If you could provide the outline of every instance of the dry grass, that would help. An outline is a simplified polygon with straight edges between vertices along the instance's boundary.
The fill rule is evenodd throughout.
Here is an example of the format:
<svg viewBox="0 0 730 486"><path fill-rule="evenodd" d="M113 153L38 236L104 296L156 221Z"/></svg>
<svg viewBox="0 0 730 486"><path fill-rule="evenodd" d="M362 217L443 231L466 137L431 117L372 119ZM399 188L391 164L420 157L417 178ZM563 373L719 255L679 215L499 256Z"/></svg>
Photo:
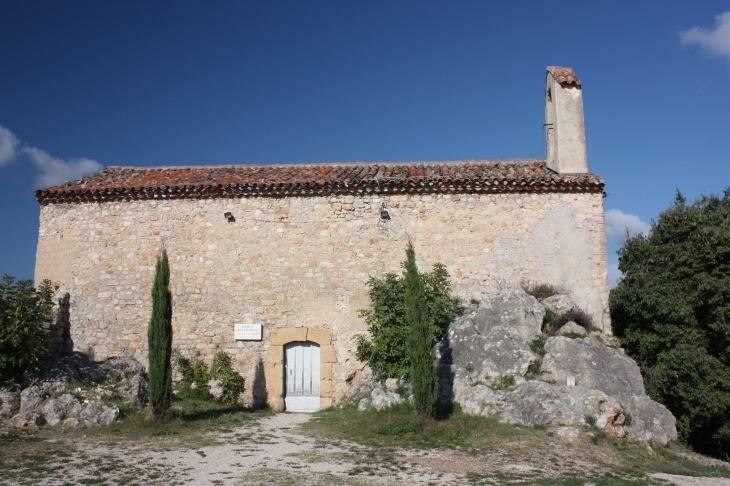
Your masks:
<svg viewBox="0 0 730 486"><path fill-rule="evenodd" d="M532 427L500 423L496 417L485 418L466 415L457 409L440 420L414 420L411 408L406 405L379 412L375 411L359 412L354 406L323 411L303 426L304 432L326 439L352 441L367 445L375 451L411 450L412 461L446 473L465 473L472 484L584 484L587 479L596 485L655 484L646 474L657 472L693 476L730 477L730 471L722 468L704 467L677 454L688 452L683 446L677 444L651 450L643 446L608 437L600 429L584 427L579 438L571 444L557 436L555 427L538 426ZM384 457L373 457L374 462L381 462Z"/></svg>

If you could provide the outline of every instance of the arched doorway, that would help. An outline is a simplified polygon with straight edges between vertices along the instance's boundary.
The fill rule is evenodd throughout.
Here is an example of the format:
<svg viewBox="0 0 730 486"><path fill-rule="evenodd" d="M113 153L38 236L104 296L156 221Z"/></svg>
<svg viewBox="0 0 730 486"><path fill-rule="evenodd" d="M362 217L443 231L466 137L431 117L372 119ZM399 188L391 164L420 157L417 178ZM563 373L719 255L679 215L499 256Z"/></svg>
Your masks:
<svg viewBox="0 0 730 486"><path fill-rule="evenodd" d="M293 342L285 345L285 406L287 411L296 412L312 412L320 409L320 348L318 344L311 342Z"/></svg>

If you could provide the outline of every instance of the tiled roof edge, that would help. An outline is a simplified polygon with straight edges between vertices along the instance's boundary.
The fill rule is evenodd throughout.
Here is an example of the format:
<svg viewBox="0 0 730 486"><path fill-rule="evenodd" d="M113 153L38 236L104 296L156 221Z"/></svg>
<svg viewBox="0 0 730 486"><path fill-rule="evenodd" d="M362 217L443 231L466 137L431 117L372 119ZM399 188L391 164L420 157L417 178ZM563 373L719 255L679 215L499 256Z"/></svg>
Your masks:
<svg viewBox="0 0 730 486"><path fill-rule="evenodd" d="M75 182L36 191L35 195L41 204L72 203L162 199L193 199L255 197L290 197L344 195L450 193L551 193L557 192L588 193L602 192L604 181L594 174L557 174L546 167L543 159L518 159L509 161L466 161L452 162L312 164L269 166L123 167L111 167ZM188 175L188 179L171 184L157 183L158 175L176 175L175 170ZM328 172L326 177L312 180L311 170ZM222 181L208 176L202 181L197 171L231 180ZM148 181L142 184L143 176L153 177L153 185ZM259 169L266 171L265 177L258 174Z"/></svg>

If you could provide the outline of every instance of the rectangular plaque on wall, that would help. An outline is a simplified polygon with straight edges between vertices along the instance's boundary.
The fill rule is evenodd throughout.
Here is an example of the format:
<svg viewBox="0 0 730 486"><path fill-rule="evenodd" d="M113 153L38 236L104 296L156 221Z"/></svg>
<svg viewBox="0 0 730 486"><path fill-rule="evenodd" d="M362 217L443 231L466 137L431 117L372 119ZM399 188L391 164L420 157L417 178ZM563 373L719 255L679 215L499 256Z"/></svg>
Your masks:
<svg viewBox="0 0 730 486"><path fill-rule="evenodd" d="M262 340L262 324L234 324L234 340Z"/></svg>

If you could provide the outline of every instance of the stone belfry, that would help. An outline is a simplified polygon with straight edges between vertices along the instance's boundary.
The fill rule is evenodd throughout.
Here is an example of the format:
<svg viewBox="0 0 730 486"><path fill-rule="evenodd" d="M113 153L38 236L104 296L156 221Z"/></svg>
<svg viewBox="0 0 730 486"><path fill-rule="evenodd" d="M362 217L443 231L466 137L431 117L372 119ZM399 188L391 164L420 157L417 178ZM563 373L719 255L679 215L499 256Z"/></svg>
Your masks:
<svg viewBox="0 0 730 486"><path fill-rule="evenodd" d="M548 66L546 76L545 126L546 132L547 166L556 172L562 174L580 174L588 172L587 162L583 103L581 83L571 68L567 68L556 66Z"/></svg>

